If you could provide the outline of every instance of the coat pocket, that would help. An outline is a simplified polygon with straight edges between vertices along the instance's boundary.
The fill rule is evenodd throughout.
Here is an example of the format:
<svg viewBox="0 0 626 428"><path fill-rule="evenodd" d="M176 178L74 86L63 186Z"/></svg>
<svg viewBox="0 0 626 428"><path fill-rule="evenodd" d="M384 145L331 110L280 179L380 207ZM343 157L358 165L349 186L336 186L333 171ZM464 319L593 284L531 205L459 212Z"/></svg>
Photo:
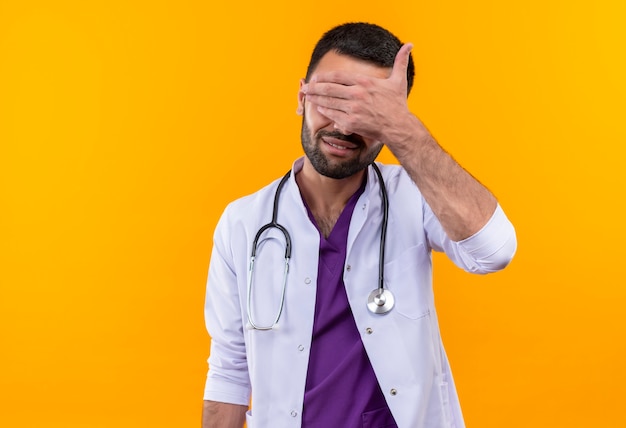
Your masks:
<svg viewBox="0 0 626 428"><path fill-rule="evenodd" d="M408 248L396 257L385 264L385 287L394 294L397 312L410 319L418 319L428 314L432 299L431 277L432 273L430 254L425 248L422 242L418 245Z"/></svg>
<svg viewBox="0 0 626 428"><path fill-rule="evenodd" d="M362 414L362 428L397 428L397 425L390 411L387 407L382 408L371 411Z"/></svg>

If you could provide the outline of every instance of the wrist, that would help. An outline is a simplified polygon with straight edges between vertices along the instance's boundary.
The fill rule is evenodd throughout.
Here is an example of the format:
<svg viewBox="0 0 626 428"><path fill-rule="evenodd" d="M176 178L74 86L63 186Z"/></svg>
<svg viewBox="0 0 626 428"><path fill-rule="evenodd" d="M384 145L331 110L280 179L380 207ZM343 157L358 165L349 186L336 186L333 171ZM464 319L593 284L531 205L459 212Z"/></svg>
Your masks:
<svg viewBox="0 0 626 428"><path fill-rule="evenodd" d="M416 154L422 151L433 144L437 144L434 140L430 133L418 118L411 113L407 118L404 126L398 128L390 140L384 143L390 150L401 162L404 157L412 157Z"/></svg>

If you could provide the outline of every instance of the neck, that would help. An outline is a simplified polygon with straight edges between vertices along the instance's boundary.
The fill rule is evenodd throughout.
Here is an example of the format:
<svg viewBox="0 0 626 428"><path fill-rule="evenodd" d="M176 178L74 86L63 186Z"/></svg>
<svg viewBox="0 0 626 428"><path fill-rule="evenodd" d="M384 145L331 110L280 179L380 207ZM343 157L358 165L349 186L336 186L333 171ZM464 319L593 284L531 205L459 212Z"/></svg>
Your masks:
<svg viewBox="0 0 626 428"><path fill-rule="evenodd" d="M306 158L303 167L295 176L298 185L302 196L313 215L322 234L327 238L350 198L358 189L361 185L366 169L354 175L343 179L335 179L323 176L316 171Z"/></svg>

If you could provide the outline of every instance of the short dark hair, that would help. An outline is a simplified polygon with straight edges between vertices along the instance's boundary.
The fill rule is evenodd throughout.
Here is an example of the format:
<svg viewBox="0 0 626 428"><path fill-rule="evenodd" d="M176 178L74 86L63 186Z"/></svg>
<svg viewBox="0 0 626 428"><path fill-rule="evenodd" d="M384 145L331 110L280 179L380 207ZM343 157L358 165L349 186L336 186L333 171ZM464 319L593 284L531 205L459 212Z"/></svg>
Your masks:
<svg viewBox="0 0 626 428"><path fill-rule="evenodd" d="M335 51L336 53L367 61L382 67L389 68L393 67L395 57L402 45L399 39L389 31L375 24L359 22L357 23L348 23L337 26L325 33L315 46L307 69L306 80L307 82L323 56L330 51ZM410 54L407 72L407 94L412 89L414 76L414 62Z"/></svg>

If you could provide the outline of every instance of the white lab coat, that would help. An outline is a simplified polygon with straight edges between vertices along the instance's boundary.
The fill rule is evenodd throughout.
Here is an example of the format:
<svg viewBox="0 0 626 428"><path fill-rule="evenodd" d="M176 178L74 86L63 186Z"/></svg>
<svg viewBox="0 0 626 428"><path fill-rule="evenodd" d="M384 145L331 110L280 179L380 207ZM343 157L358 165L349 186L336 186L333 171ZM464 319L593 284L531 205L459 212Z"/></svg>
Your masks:
<svg viewBox="0 0 626 428"><path fill-rule="evenodd" d="M449 239L409 176L401 167L380 165L389 196L389 219L385 263L385 286L395 294L396 307L386 315L371 314L366 307L368 294L378 286L379 247L382 213L379 183L373 169L369 168L366 188L354 209L349 230L344 275L347 296L366 350L390 409L400 428L464 427L464 423L447 358L441 342L432 289L431 249L445 252L460 267L473 273L488 273L504 268L510 261L516 249L515 231L499 206L488 224L475 235L463 241L454 242ZM247 405L252 391L252 406L247 415L247 427L300 427L304 392L313 324L318 267L319 233L309 219L293 174L281 192L277 220L291 233L292 249L284 307L278 329L263 331L247 329L246 289L251 245L259 228L270 221L273 201L278 180L254 194L230 203L216 227L208 281L205 314L207 326L212 340L204 399ZM283 274L284 237L273 228L259 243L252 291L254 323L270 326L279 308ZM302 168L302 157L293 164L294 172Z"/></svg>

